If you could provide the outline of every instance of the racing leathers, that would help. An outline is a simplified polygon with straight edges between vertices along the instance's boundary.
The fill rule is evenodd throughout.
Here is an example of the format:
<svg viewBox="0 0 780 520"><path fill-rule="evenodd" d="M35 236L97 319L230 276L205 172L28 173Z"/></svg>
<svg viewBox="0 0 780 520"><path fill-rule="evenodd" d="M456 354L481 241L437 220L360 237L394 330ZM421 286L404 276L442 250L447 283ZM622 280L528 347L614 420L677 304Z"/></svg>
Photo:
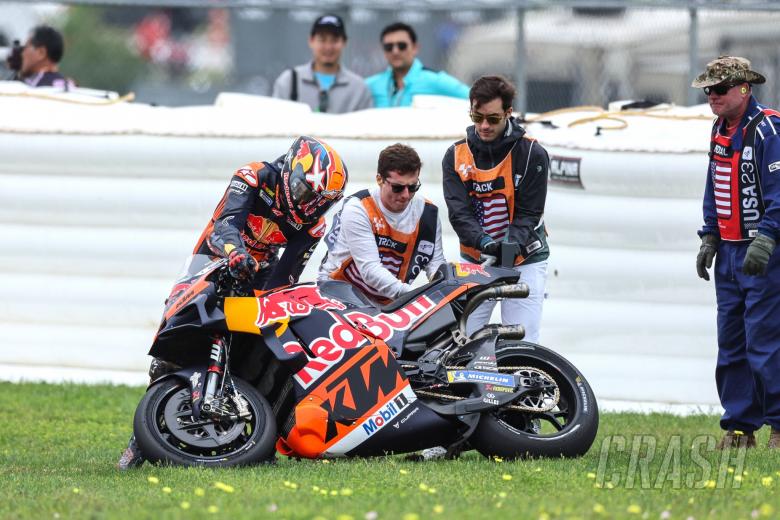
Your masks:
<svg viewBox="0 0 780 520"><path fill-rule="evenodd" d="M742 271L745 255L752 241L763 235L775 243L780 240L780 113L762 106L751 96L742 120L730 136L725 122L719 117L712 129L709 166L703 204L704 225L698 234L717 246L714 272L717 304L718 342L719 348L716 372L716 381L721 403L725 411L720 423L723 429L753 432L766 423L780 430L780 284L780 253L775 249L768 258L765 275L749 276Z"/></svg>
<svg viewBox="0 0 780 520"><path fill-rule="evenodd" d="M256 289L270 289L295 283L325 230L324 218L320 217L314 224L299 224L281 210L279 205L281 170L284 156L273 162L254 162L239 168L233 176L227 189L216 209L211 220L198 241L193 253L227 257L235 249L245 248L259 266L251 285ZM280 248L285 248L280 260L277 254Z"/></svg>
<svg viewBox="0 0 780 520"><path fill-rule="evenodd" d="M385 303L411 289L410 283L423 271L431 278L441 264L445 262L442 249L441 228L437 207L429 201L419 197L413 198L401 213L393 213L383 206L379 193L380 189L376 187L371 190L363 190L347 198L325 239L329 251L320 268L318 281L340 280L349 282L375 301Z"/></svg>
<svg viewBox="0 0 780 520"><path fill-rule="evenodd" d="M521 248L515 263L523 281L529 285L530 296L522 300L507 300L502 303L502 323L507 324L522 324L526 329L526 338L530 341L538 341L549 253L543 216L546 197L549 159L546 151L537 141L527 136L525 131L514 118L508 118L503 134L488 143L479 137L473 125L467 128L467 137L453 144L445 154L442 165L444 193L449 212L449 219L459 238L462 257L469 262L479 262L481 252L487 243L504 241L517 243ZM469 336L488 322L495 303L488 301L473 312L466 324Z"/></svg>

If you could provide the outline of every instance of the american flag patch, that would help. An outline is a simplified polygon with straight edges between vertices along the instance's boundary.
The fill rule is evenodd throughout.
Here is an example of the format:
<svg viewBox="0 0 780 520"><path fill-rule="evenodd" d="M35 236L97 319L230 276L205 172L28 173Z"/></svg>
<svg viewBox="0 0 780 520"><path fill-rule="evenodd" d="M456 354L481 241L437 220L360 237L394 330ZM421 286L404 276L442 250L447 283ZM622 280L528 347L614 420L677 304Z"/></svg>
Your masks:
<svg viewBox="0 0 780 520"><path fill-rule="evenodd" d="M484 231L494 239L499 240L504 238L505 232L509 224L509 210L506 198L503 194L498 193L490 196L473 199L474 207L476 215Z"/></svg>
<svg viewBox="0 0 780 520"><path fill-rule="evenodd" d="M714 194L717 216L727 219L731 217L732 210L731 205L731 166L715 166L714 185Z"/></svg>

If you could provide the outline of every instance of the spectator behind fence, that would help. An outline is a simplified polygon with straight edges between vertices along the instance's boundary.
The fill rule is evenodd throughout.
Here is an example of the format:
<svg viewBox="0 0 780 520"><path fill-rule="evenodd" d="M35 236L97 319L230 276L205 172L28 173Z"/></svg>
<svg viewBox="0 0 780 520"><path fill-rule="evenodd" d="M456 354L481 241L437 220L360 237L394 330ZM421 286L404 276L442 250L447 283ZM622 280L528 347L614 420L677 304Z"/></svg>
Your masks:
<svg viewBox="0 0 780 520"><path fill-rule="evenodd" d="M58 65L64 53L64 43L62 35L54 28L41 24L33 29L28 39L23 47L15 47L7 59L8 68L15 71L14 79L20 80L33 87L55 87L67 90L74 87L73 81L61 74L58 70Z"/></svg>
<svg viewBox="0 0 780 520"><path fill-rule="evenodd" d="M336 15L328 14L319 17L314 23L310 32L309 45L312 52L312 61L286 70L275 81L272 96L306 103L316 112L342 113L365 109L372 106L371 96L364 82L363 78L342 66L340 62L342 52L348 39L342 19Z"/></svg>
<svg viewBox="0 0 780 520"><path fill-rule="evenodd" d="M443 71L437 71L424 67L420 60L416 58L418 51L417 36L413 28L407 24L396 22L382 29L380 39L388 65L387 69L366 79L375 107L379 108L405 106L410 106L414 95L422 94L448 96L465 99L469 98L469 87Z"/></svg>

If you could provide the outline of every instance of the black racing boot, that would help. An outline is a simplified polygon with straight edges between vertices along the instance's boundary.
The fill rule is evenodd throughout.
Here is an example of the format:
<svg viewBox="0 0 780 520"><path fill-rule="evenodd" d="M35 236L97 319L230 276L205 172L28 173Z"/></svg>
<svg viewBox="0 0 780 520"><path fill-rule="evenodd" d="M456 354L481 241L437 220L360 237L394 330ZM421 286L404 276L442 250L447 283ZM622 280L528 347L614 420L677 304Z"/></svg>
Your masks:
<svg viewBox="0 0 780 520"><path fill-rule="evenodd" d="M140 467L145 461L136 442L134 434L130 439L127 447L123 452L117 464L117 467L121 472L132 468Z"/></svg>

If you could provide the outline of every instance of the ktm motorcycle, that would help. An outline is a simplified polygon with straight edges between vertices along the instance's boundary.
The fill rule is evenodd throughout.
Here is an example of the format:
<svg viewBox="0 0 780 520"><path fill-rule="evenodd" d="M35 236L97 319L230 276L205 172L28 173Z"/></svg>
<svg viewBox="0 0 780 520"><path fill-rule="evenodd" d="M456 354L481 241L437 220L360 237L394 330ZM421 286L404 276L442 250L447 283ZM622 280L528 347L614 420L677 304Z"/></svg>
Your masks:
<svg viewBox="0 0 780 520"><path fill-rule="evenodd" d="M432 281L384 306L377 306L351 285L344 282L304 283L264 293L247 291L228 275L226 260L196 254L170 296L150 354L181 367L153 381L134 414L134 434L147 461L183 465L235 466L272 460L275 452L298 458L377 455L412 452L436 446L446 447L449 457L474 448L487 457L575 457L588 451L598 430L598 411L594 394L582 374L562 356L542 346L523 341L523 326L488 325L469 337L465 333L467 316L485 300L527 297L528 289L515 270L464 263L443 264Z"/></svg>

